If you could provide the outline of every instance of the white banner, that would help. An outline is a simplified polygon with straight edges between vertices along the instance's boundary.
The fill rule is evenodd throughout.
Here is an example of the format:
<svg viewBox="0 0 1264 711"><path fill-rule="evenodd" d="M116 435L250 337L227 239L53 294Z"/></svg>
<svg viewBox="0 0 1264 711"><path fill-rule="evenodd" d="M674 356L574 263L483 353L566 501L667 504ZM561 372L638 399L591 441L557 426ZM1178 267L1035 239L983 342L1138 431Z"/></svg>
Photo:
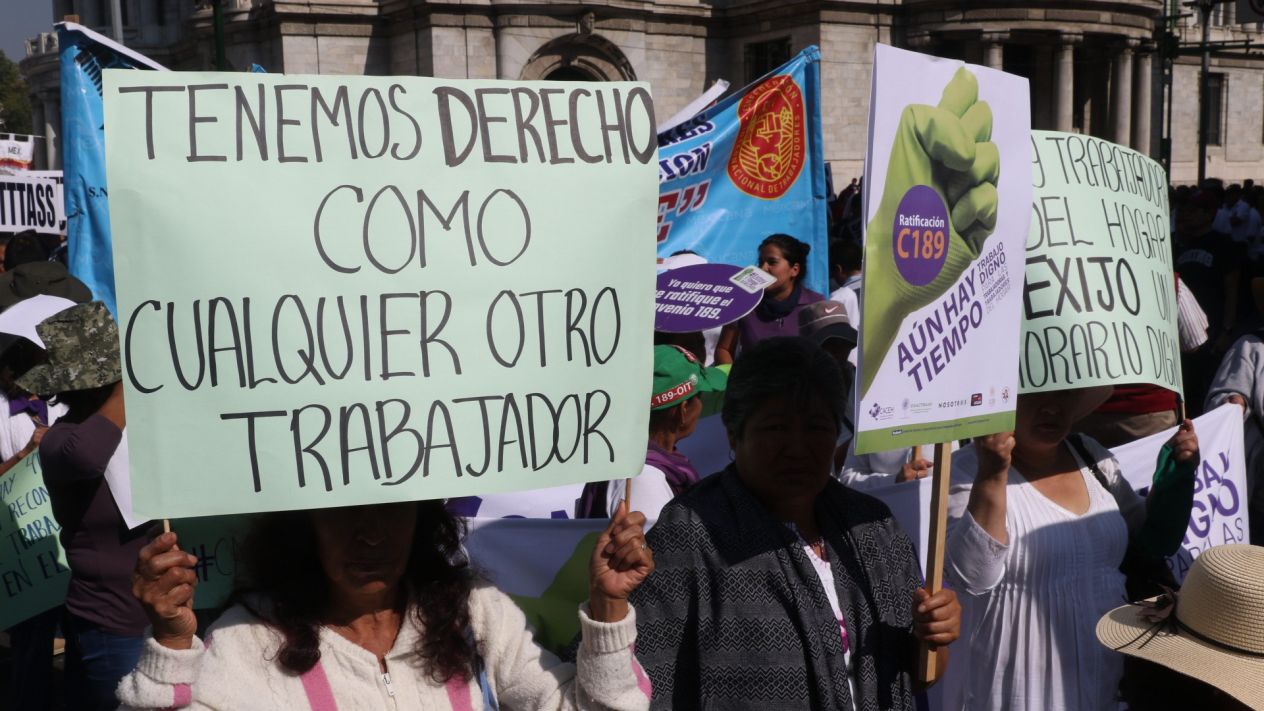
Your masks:
<svg viewBox="0 0 1264 711"><path fill-rule="evenodd" d="M467 509L479 515L504 518L472 518L466 546L475 564L522 607L542 644L556 651L564 648L578 630L574 609L586 596L587 556L605 521L565 521L560 513L574 503L576 489L557 488L489 497ZM1245 466L1241 412L1236 405L1226 405L1195 420L1202 456L1198 472L1193 510L1182 550L1168 560L1177 580L1182 580L1195 557L1211 546L1247 541L1248 531ZM931 478L865 491L884 501L912 540L924 568L932 482ZM1174 429L1113 449L1126 478L1142 495L1148 490L1159 449L1173 435ZM709 428L684 441L695 464L704 475L715 472L728 459L715 416ZM932 689L929 696L931 711L945 708L942 699L951 680ZM954 644L954 667L959 672L966 660L966 648Z"/></svg>
<svg viewBox="0 0 1264 711"><path fill-rule="evenodd" d="M1247 542L1249 533L1246 490L1246 477L1241 410L1235 405L1225 405L1194 420L1202 457L1197 474L1194 504L1182 550L1168 560L1178 582L1183 579L1194 558L1211 546ZM931 478L925 478L915 484L899 484L865 491L886 503L915 544L924 566L931 493ZM1112 451L1118 460L1125 478L1142 495L1148 493L1158 452L1175 432L1175 428L1116 448Z"/></svg>
<svg viewBox="0 0 1264 711"><path fill-rule="evenodd" d="M1196 556L1213 545L1247 542L1249 529L1246 492L1246 473L1241 412L1236 405L1225 405L1194 420L1202 455L1197 477L1193 509L1182 551L1168 561L1177 579L1181 580ZM488 496L468 502L460 513L487 518L566 518L573 515L574 504L583 486L570 486ZM865 491L885 502L913 542L925 568L925 545L928 533L932 479L927 478L914 483L887 486ZM1113 449L1126 478L1141 495L1147 494L1159 449L1175 433L1174 429ZM681 448L704 476L714 473L727 464L727 446L717 417L704 419L695 435L681 442Z"/></svg>
<svg viewBox="0 0 1264 711"><path fill-rule="evenodd" d="M1194 420L1202 458L1196 477L1194 502L1189 525L1181 550L1168 561L1178 581L1182 580L1196 557L1211 546L1247 542L1249 534L1245 456L1242 411L1237 405L1227 404ZM1175 432L1175 428L1117 448L1113 452L1120 463L1123 474L1138 492L1144 494L1148 492L1158 451Z"/></svg>
<svg viewBox="0 0 1264 711"><path fill-rule="evenodd" d="M11 134L0 134L0 170L9 171L25 171L31 168L34 156L35 136L19 136Z"/></svg>
<svg viewBox="0 0 1264 711"><path fill-rule="evenodd" d="M66 220L61 171L39 171L9 175L0 175L0 232L18 232L30 230L48 234L62 234L65 230Z"/></svg>

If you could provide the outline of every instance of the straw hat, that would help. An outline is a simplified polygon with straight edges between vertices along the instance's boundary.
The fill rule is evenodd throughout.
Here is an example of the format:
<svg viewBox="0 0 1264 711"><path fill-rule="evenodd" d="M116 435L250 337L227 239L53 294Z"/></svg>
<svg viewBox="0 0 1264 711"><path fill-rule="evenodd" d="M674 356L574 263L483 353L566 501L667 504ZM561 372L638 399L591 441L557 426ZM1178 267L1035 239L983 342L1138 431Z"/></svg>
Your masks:
<svg viewBox="0 0 1264 711"><path fill-rule="evenodd" d="M1115 608L1100 619L1096 631L1099 642L1124 654L1148 660L1212 685L1254 709L1264 710L1264 547L1239 544L1212 547L1196 558L1174 603L1166 595L1138 604Z"/></svg>

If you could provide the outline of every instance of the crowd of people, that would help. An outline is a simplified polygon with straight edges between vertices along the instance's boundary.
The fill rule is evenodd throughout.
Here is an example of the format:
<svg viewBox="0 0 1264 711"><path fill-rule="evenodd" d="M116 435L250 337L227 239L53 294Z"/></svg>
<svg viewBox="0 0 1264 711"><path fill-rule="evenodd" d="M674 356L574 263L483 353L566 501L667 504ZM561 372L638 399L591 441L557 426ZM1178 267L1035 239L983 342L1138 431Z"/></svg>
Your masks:
<svg viewBox="0 0 1264 711"><path fill-rule="evenodd" d="M852 407L861 281L858 181L833 201L828 294L806 288L811 246L789 234L768 234L750 258L772 277L758 308L714 334L655 334L645 464L639 477L588 484L574 515L606 520L589 559L589 599L579 607L574 658L564 661L536 644L521 610L482 575L461 544L466 525L439 500L261 514L241 547L236 589L222 613L194 614L198 559L157 522L129 527L107 484L111 472L126 471L126 423L117 327L109 312L41 240L24 234L9 241L0 278L0 333L12 332L5 320L34 319L37 339L4 336L0 372L10 425L0 432L0 477L26 456L38 456L71 573L65 604L11 628L14 709L50 709L52 640L65 639L64 697L70 709L425 708L484 709L922 709L930 686L918 666L922 650L934 649L943 709L1037 711L1175 708L1264 709L1264 495L1257 485L1264 449L1264 256L1258 206L1264 188L1213 183L1172 192L1174 254L1187 403L1154 386L1128 384L1017 396L1016 429L954 446L944 588L929 590L911 536L869 491L929 477L934 454L916 449L856 455ZM1192 416L1227 402L1241 407L1246 432L1253 526L1250 543L1220 546L1200 554L1179 590L1162 557L1177 550L1188 522L1200 452ZM1146 498L1134 493L1108 447L1175 427ZM721 472L699 471L678 446L709 413L719 413L731 460Z"/></svg>

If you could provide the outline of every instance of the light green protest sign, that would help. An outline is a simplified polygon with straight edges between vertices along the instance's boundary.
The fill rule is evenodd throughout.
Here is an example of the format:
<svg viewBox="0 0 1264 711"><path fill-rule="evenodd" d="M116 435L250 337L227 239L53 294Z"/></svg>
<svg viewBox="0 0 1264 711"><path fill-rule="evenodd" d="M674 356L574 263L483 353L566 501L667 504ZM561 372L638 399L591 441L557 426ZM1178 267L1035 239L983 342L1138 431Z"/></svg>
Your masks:
<svg viewBox="0 0 1264 711"><path fill-rule="evenodd" d="M571 84L441 80L415 77L314 77L250 74L107 72L104 81L108 174L135 510L145 516L175 517L334 506L485 493L635 475L643 463L650 385L657 191L655 123L648 89L640 83Z"/></svg>
<svg viewBox="0 0 1264 711"><path fill-rule="evenodd" d="M0 478L0 585L0 629L5 629L64 603L71 572L58 538L61 529L53 515L50 496L43 482L38 456L27 456ZM171 522L182 548L197 555L199 560L195 569L198 579L195 607L212 608L222 605L232 592L237 566L237 550L249 524L248 517L204 517Z"/></svg>
<svg viewBox="0 0 1264 711"><path fill-rule="evenodd" d="M1026 250L1026 276L1020 374L1020 392L1042 392L1100 385L1148 383L1181 393L1182 383L1166 175L1160 165L1134 150L1085 135L1032 131L1033 214Z"/></svg>
<svg viewBox="0 0 1264 711"><path fill-rule="evenodd" d="M26 456L0 478L0 561L0 630L60 605L64 598L70 575L64 555L57 538L60 528L53 517L48 492L44 486L38 456Z"/></svg>

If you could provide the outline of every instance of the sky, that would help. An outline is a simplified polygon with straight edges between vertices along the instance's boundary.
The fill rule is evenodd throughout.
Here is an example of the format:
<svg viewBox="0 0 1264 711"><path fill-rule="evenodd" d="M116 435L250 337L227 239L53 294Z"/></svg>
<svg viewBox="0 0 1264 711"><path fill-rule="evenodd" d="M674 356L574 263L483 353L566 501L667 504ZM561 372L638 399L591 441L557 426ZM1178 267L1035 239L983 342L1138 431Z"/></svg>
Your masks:
<svg viewBox="0 0 1264 711"><path fill-rule="evenodd" d="M52 31L52 3L47 0L0 0L0 49L12 60L16 62L25 57L25 40L38 34L43 31Z"/></svg>

